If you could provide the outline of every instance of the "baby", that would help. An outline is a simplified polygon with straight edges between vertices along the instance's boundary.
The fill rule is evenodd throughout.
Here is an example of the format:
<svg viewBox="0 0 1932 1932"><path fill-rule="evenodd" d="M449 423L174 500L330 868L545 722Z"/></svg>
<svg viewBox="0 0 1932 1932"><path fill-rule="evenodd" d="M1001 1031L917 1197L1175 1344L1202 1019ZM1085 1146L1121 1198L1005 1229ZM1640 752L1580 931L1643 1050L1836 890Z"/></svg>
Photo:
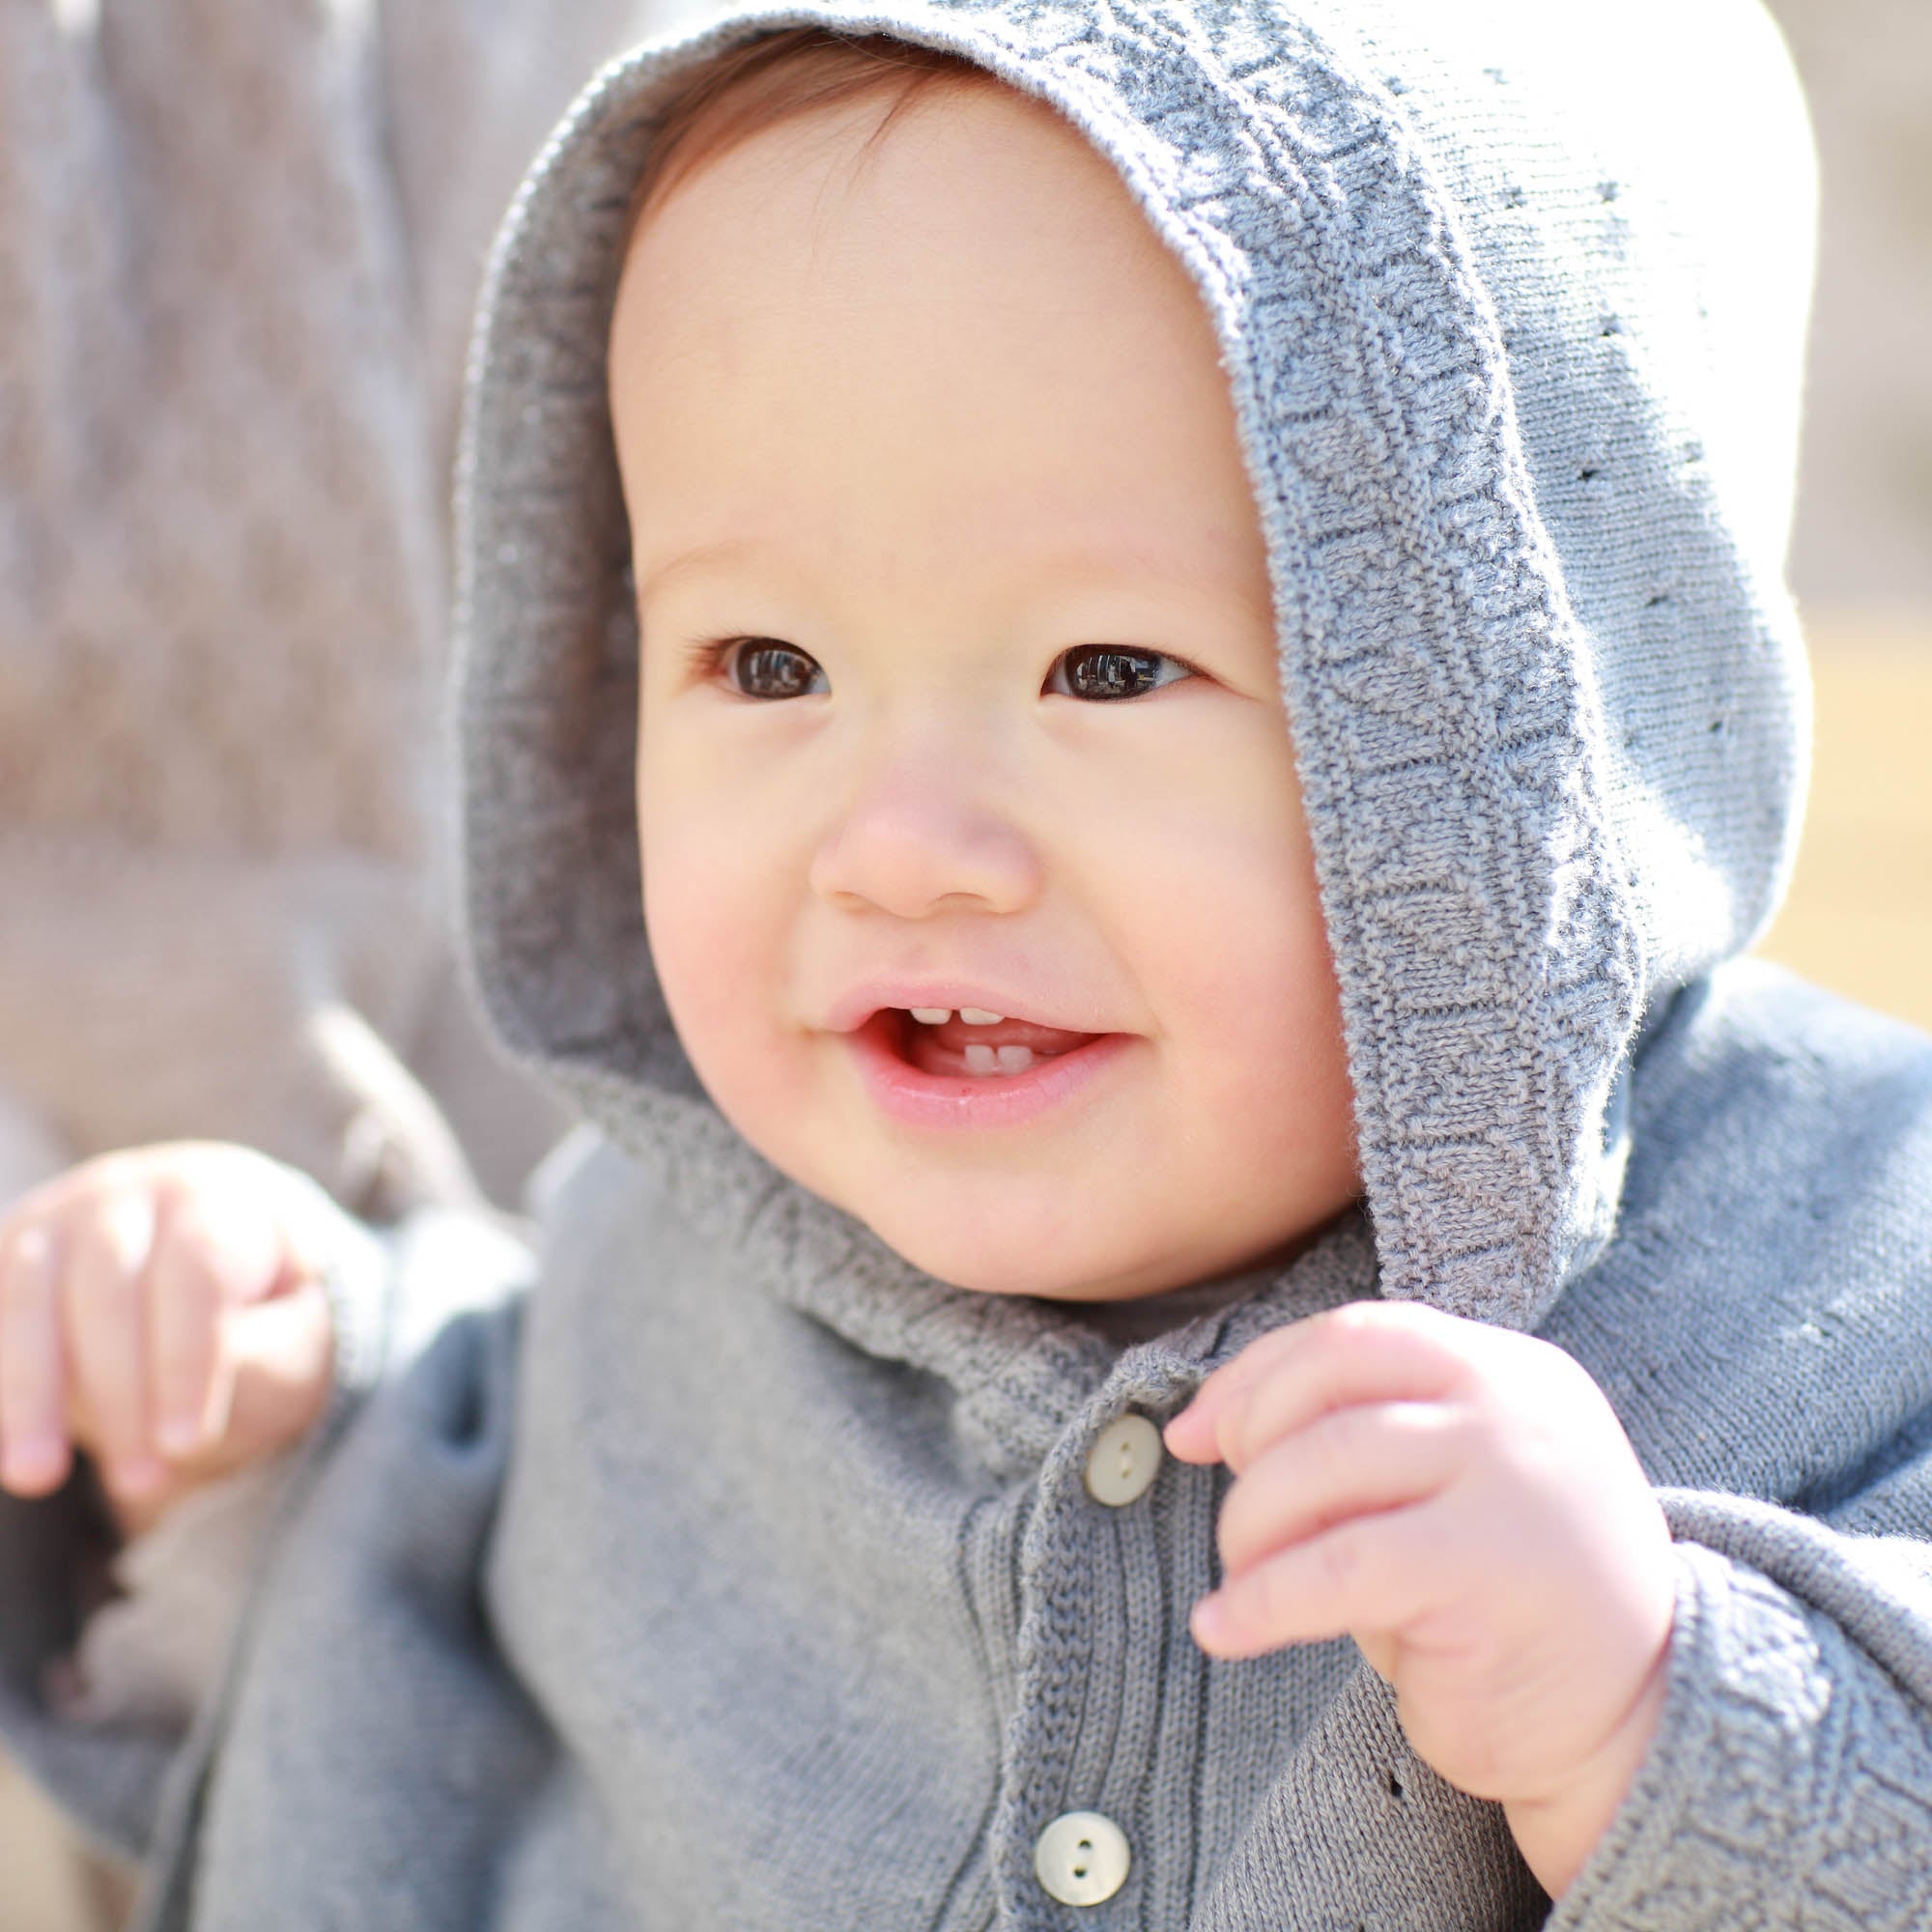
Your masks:
<svg viewBox="0 0 1932 1932"><path fill-rule="evenodd" d="M161 1148L91 1164L28 1199L0 1233L0 1726L99 1832L151 1858L151 1925L1621 1928L1921 1925L1932 1911L1932 1047L1734 955L1765 921L1786 867L1802 771L1802 677L1778 591L1808 193L1788 73L1753 8L1638 5L1581 65L1562 9L1324 0L1280 9L901 0L748 13L609 69L545 151L500 244L472 370L462 564L467 938L495 1025L590 1122L541 1177L536 1263L431 1216L372 1239L278 1166L235 1148ZM46 1686L78 1632L88 1454L123 1530L141 1532L298 1446L225 1668L186 1729L86 1719Z"/></svg>

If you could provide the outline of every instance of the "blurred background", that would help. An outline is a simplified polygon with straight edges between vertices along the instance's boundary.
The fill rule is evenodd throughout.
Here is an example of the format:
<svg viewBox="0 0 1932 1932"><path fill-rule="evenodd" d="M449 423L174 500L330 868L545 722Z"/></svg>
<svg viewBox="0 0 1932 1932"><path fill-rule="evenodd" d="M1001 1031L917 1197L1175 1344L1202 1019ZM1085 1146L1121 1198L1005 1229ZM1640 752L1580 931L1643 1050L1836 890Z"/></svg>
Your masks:
<svg viewBox="0 0 1932 1932"><path fill-rule="evenodd" d="M1761 951L1842 991L1932 1028L1932 364L1923 352L1932 325L1932 5L1926 0L1767 0L1785 30L1812 104L1822 167L1822 239L1792 581L1804 615L1818 690L1812 798L1791 899Z"/></svg>

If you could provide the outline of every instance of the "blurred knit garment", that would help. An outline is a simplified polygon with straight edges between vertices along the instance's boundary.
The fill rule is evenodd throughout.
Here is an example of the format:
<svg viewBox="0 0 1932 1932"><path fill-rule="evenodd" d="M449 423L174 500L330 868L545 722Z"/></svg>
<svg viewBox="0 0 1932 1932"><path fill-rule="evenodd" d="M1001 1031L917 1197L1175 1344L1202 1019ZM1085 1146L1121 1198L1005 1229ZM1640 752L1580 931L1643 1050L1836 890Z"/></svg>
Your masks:
<svg viewBox="0 0 1932 1932"><path fill-rule="evenodd" d="M530 148L590 65L673 11L661 0L327 3L322 0L109 0L90 6L27 2L0 8L0 1203L71 1159L119 1145L181 1137L237 1138L308 1169L349 1204L379 1215L473 1191L461 1140L500 1193L547 1141L555 1116L494 1069L455 995L439 923L440 704L447 616L447 496L466 334L488 239Z"/></svg>

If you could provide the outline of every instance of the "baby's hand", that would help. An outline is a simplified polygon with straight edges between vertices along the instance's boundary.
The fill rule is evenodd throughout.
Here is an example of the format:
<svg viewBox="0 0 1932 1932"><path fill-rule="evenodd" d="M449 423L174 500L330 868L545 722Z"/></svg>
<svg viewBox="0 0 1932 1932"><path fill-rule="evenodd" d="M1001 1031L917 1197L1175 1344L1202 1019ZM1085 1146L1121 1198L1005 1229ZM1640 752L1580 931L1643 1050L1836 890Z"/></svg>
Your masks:
<svg viewBox="0 0 1932 1932"><path fill-rule="evenodd" d="M77 1167L23 1198L0 1222L0 1486L26 1497L51 1492L67 1479L74 1448L90 1453L126 1529L144 1528L188 1489L283 1448L320 1415L332 1381L332 1321L317 1261L327 1236L319 1196L279 1164L240 1147L183 1143L104 1156Z"/></svg>
<svg viewBox="0 0 1932 1932"><path fill-rule="evenodd" d="M1348 1633L1394 1690L1411 1747L1454 1786L1501 1803L1525 1860L1552 1896L1570 1884L1619 1805L1653 1736L1662 1701L1674 1596L1668 1527L1621 1426L1601 1390L1574 1359L1542 1341L1406 1304L1371 1302L1342 1308L1268 1334L1212 1376L1166 1431L1169 1449L1189 1463L1227 1462L1236 1475L1218 1520L1223 1583L1194 1610L1193 1633L1208 1654L1233 1659Z"/></svg>

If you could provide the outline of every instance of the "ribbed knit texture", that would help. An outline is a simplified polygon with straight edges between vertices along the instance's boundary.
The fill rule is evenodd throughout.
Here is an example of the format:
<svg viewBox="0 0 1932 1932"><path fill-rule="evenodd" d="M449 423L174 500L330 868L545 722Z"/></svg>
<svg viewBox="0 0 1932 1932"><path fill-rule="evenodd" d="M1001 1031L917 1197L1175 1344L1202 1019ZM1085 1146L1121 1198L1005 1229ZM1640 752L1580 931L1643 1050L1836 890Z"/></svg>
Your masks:
<svg viewBox="0 0 1932 1932"><path fill-rule="evenodd" d="M1551 1922L1580 1932L1932 1922L1932 1044L1733 955L1776 903L1803 786L1804 681L1776 572L1788 487L1808 188L1789 72L1754 10L1634 0L1582 61L1558 8L1375 0L907 4L774 9L613 66L577 105L521 193L498 249L472 363L460 562L469 944L499 1030L599 1126L547 1179L538 1292L459 1319L371 1398L296 1514L249 1613L240 1663L156 1806L156 1748L76 1747L35 1705L63 1515L0 1512L0 1721L106 1824L157 1822L151 1926L681 1927L696 1932L1516 1932L1550 1917L1496 1809L1454 1792L1408 1752L1387 1690L1345 1642L1214 1664L1187 1639L1225 1478L1170 1463L1122 1510L1089 1499L1080 1473L1098 1430L1127 1409L1164 1419L1212 1367L1280 1322L1379 1291L1542 1331L1577 1355L1614 1402L1679 1535L1680 1626L1662 1731L1627 1804ZM956 47L1059 104L1111 159L1197 284L1223 346L1280 604L1283 669L1347 1018L1368 1198L1277 1280L1124 1350L1052 1305L948 1289L767 1167L703 1099L664 1016L638 914L630 742L636 650L602 365L619 234L653 114L693 60L748 31L815 17ZM1035 1880L1033 1846L1054 1816L1092 1808L1121 1825L1133 1861L1107 1904L1062 1907ZM434 1243L398 1273L394 1305L423 1330L452 1283ZM1797 226L1788 260L1744 274L1767 204Z"/></svg>

